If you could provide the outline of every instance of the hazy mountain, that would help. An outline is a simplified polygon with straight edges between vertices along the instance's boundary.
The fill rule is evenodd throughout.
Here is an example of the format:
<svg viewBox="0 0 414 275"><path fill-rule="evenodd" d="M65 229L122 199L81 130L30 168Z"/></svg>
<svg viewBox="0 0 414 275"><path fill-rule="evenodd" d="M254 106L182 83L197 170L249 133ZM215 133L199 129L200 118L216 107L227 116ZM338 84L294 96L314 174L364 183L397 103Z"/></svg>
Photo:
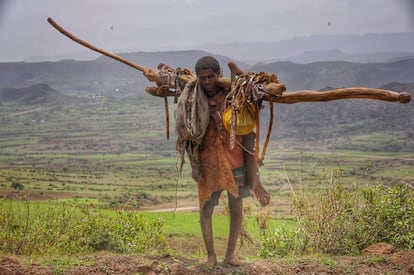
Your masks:
<svg viewBox="0 0 414 275"><path fill-rule="evenodd" d="M299 64L302 63L311 63L321 61L343 61L359 63L383 63L401 60L401 59L405 59L414 58L414 52L380 52L360 54L348 54L336 49L320 51L313 51L305 52L299 55L293 56L279 60L282 61L288 61Z"/></svg>
<svg viewBox="0 0 414 275"><path fill-rule="evenodd" d="M274 42L235 43L221 44L210 44L200 45L199 48L214 53L229 56L234 59L252 64L260 62L266 63L274 61L289 61L301 63L320 61L336 60L358 62L386 62L396 58L405 58L414 55L414 33L389 33L373 34L354 35L315 35L284 40L277 41L277 36ZM315 59L315 52L320 53L318 59ZM390 56L390 60L385 59L388 53Z"/></svg>
<svg viewBox="0 0 414 275"><path fill-rule="evenodd" d="M67 94L85 96L93 94L98 95L126 96L131 94L144 93L145 86L151 85L141 72L126 65L104 56L91 61L84 61L64 60L56 62L36 62L28 63L24 62L6 63L0 63L0 88L19 88L40 83L47 83L51 86ZM134 62L146 67L156 68L161 62L169 65L173 67L187 67L194 71L194 65L201 56L211 54L203 51L178 51L176 52L149 52L121 53L120 55ZM228 76L228 69L225 65L231 60L227 57L215 55L223 66L224 71ZM243 63L239 63L240 67L247 67Z"/></svg>
<svg viewBox="0 0 414 275"><path fill-rule="evenodd" d="M357 35L353 34L343 35L316 35L300 37L279 41L277 37L269 38L269 42L255 42L243 43L237 42L224 44L219 42L211 44L204 44L193 46L191 49L209 52L215 55L227 56L232 59L252 65L258 63L266 63L278 61L290 61L296 63L307 63L319 61L345 61L361 63L372 63L396 61L396 60L409 58L414 56L414 32L403 32L399 33L373 33ZM85 48L82 50L64 54L57 56L33 56L26 59L25 62L40 62L51 61L55 62L68 59L82 61L90 61L96 59L100 54ZM109 50L114 53L135 52L134 50L113 50ZM190 52L186 50L170 49L173 51ZM161 51L159 56L163 55Z"/></svg>
<svg viewBox="0 0 414 275"><path fill-rule="evenodd" d="M414 82L410 83L404 83L392 82L394 83L389 83L384 85L378 88L389 90L400 92L407 92L414 96Z"/></svg>
<svg viewBox="0 0 414 275"><path fill-rule="evenodd" d="M40 62L28 63L24 62L8 63L0 63L0 88L21 88L41 83L45 83L64 94L80 96L100 95L121 97L141 94L145 94L145 87L152 85L143 75L140 71L104 56L91 61L84 61L64 60L57 62ZM327 86L338 87L367 86L375 88L391 82L410 83L414 82L414 59L408 59L385 63L358 63L338 61L320 62L315 62L307 64L298 64L290 62L276 62L251 66L233 59L246 71L264 71L277 74L280 81L287 86L288 91L306 89L319 90ZM200 57L211 53L200 51L178 51L174 52L147 52L125 53L120 55L134 62L146 67L156 68L159 63L164 63L174 67L187 67L193 70L196 60ZM225 76L230 76L226 65L231 59L225 56L216 55L223 67Z"/></svg>
<svg viewBox="0 0 414 275"><path fill-rule="evenodd" d="M46 61L51 62L55 62L63 60L69 60L88 61L93 60L100 56L100 54L96 52L84 49L82 49L82 50L74 52L69 52L64 54L53 56L34 56L26 58L23 62L44 62Z"/></svg>
<svg viewBox="0 0 414 275"><path fill-rule="evenodd" d="M286 85L288 90L318 90L327 86L336 87L354 87L359 86L372 87L376 88L385 84L393 82L408 83L413 82L414 78L414 59L407 59L388 63L369 63L365 64L340 61L317 62L306 64L297 64L290 62L277 62L266 64L261 64L251 67L251 71L264 71L277 74L280 81Z"/></svg>
<svg viewBox="0 0 414 275"><path fill-rule="evenodd" d="M49 103L47 104L68 103L75 102L77 99L73 97L65 95L46 84L38 84L32 86L21 88L6 88L0 89L0 103L5 104L40 104Z"/></svg>

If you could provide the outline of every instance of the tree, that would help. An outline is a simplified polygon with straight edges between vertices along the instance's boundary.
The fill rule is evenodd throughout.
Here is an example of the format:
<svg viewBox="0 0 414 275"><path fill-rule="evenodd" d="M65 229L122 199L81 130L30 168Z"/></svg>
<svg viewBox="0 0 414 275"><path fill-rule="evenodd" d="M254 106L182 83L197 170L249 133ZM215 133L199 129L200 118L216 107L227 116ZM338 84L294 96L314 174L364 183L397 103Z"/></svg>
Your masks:
<svg viewBox="0 0 414 275"><path fill-rule="evenodd" d="M16 190L22 190L24 189L24 185L18 182L13 182L11 185L11 187L15 189Z"/></svg>

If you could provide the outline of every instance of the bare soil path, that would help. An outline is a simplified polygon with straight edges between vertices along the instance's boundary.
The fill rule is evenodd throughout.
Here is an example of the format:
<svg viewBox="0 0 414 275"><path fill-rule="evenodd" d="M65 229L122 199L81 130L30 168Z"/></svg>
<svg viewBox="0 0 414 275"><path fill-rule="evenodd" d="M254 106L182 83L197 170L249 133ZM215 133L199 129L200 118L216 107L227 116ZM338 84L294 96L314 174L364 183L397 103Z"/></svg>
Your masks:
<svg viewBox="0 0 414 275"><path fill-rule="evenodd" d="M100 274L104 275L113 274L236 274L361 274L399 274L403 275L414 274L414 250L409 250L397 252L388 245L384 244L378 244L367 249L365 253L360 256L331 256L322 260L314 258L303 257L284 259L245 261L241 267L232 267L219 264L213 268L208 268L201 261L178 256L165 255L161 256L145 255L116 255L103 253L78 257L79 263L75 266L66 267L46 265L30 261L24 257L12 256L0 256L0 275L39 274L43 275L50 274Z"/></svg>

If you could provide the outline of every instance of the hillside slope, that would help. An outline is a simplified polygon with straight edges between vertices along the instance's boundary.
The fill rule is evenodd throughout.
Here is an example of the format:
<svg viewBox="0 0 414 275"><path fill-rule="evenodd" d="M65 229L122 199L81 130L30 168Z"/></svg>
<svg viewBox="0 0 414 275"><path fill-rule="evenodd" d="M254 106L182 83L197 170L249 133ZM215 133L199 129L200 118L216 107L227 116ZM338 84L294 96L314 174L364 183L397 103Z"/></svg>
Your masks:
<svg viewBox="0 0 414 275"><path fill-rule="evenodd" d="M68 103L75 102L76 98L62 94L62 93L52 88L47 84L43 83L22 88L6 88L0 89L0 103L5 104L22 104L20 105L29 104L41 104L48 103L52 104L63 103Z"/></svg>

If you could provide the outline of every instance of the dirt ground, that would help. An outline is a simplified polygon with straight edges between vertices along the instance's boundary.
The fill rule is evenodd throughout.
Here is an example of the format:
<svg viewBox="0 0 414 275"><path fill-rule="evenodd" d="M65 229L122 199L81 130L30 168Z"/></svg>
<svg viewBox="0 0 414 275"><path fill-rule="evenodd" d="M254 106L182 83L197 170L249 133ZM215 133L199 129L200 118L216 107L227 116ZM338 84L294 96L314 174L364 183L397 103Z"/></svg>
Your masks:
<svg viewBox="0 0 414 275"><path fill-rule="evenodd" d="M200 261L192 259L167 255L161 256L146 255L132 256L105 254L89 255L78 258L78 264L67 267L46 265L30 261L24 257L12 256L0 256L0 275L55 274L126 274L391 274L414 274L414 250L396 251L393 247L386 244L377 244L366 249L362 255L357 257L343 256L334 256L322 259L298 258L288 261L281 259L268 260L246 261L239 267L232 267L219 264L213 268L209 268Z"/></svg>
<svg viewBox="0 0 414 275"><path fill-rule="evenodd" d="M59 264L45 264L45 259L34 260L24 256L0 255L0 275L53 274L53 275L62 274L74 275L93 274L101 275L116 274L215 274L322 274L414 274L414 250L397 251L391 245L380 243L371 246L364 250L361 256L323 256L319 258L303 256L285 259L281 258L266 260L243 261L242 266L238 267L227 266L221 263L213 268L207 267L201 259L188 258L179 256L166 255L162 256L146 255L118 255L107 253L100 253L77 257L63 257ZM33 192L30 199L41 199ZM43 199L51 197L56 198L55 194L40 197Z"/></svg>

